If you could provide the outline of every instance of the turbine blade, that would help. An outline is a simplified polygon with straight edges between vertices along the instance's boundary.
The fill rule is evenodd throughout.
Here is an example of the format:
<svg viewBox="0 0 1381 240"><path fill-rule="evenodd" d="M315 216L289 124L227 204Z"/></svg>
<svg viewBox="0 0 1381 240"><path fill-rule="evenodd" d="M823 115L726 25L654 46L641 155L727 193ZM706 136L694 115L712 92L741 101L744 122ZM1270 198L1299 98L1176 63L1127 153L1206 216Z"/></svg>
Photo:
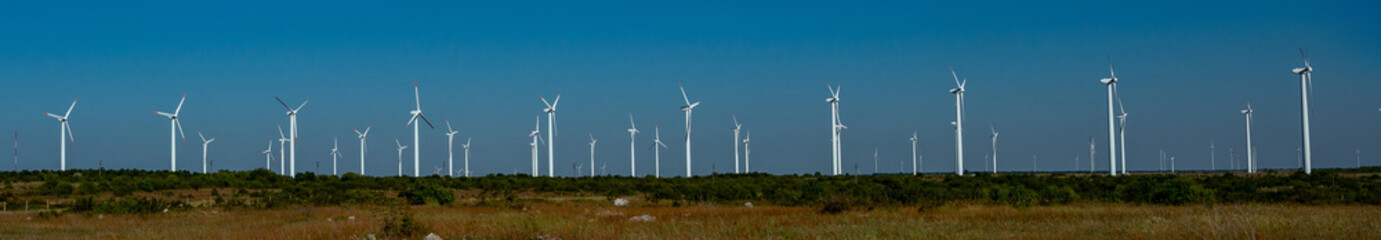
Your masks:
<svg viewBox="0 0 1381 240"><path fill-rule="evenodd" d="M354 129L354 132L358 134L356 135L363 135L363 133L361 133L358 129Z"/></svg>
<svg viewBox="0 0 1381 240"><path fill-rule="evenodd" d="M688 99L688 97L684 90L684 88L682 84L680 83L678 83L678 87L680 90L683 96L683 100L684 100L687 106L690 106L691 104Z"/></svg>
<svg viewBox="0 0 1381 240"><path fill-rule="evenodd" d="M175 119L173 120L178 129L178 133L181 135L183 142L186 142L185 134L185 130L184 132L180 123L180 120Z"/></svg>
<svg viewBox="0 0 1381 240"><path fill-rule="evenodd" d="M416 109L420 111L420 94L418 84L415 80L414 84L415 98Z"/></svg>
<svg viewBox="0 0 1381 240"><path fill-rule="evenodd" d="M418 116L419 117L426 123L429 127L434 129L435 128L423 114L419 113Z"/></svg>
<svg viewBox="0 0 1381 240"><path fill-rule="evenodd" d="M298 107L291 110L295 112L299 110L303 107L308 103L310 102L310 99L308 99L305 101Z"/></svg>
<svg viewBox="0 0 1381 240"><path fill-rule="evenodd" d="M636 124L634 120L633 115L632 116L631 111L629 111L630 124L633 129L636 130Z"/></svg>
<svg viewBox="0 0 1381 240"><path fill-rule="evenodd" d="M70 125L68 122L63 122L63 127L67 130L68 138L73 146L75 146L75 139L73 135L73 131L71 130Z"/></svg>
<svg viewBox="0 0 1381 240"><path fill-rule="evenodd" d="M196 130L197 135L198 135L202 142L206 142L207 140L205 139L203 134L198 130Z"/></svg>
<svg viewBox="0 0 1381 240"><path fill-rule="evenodd" d="M180 113L180 109L185 101L186 95L186 93L184 93L184 95L180 101L177 108L176 108L174 113L172 114L174 115L178 115L176 114Z"/></svg>
<svg viewBox="0 0 1381 240"><path fill-rule="evenodd" d="M59 116L55 114L45 112L44 114L46 115L60 120L64 118L63 116Z"/></svg>
<svg viewBox="0 0 1381 240"><path fill-rule="evenodd" d="M77 103L77 99L75 97L73 102L67 111L66 114L63 115L64 118L66 118L71 115L70 114L74 108L76 103Z"/></svg>
<svg viewBox="0 0 1381 240"><path fill-rule="evenodd" d="M278 126L278 131L280 134L280 139L285 139L286 137L282 130L281 125L280 123Z"/></svg>
<svg viewBox="0 0 1381 240"><path fill-rule="evenodd" d="M559 104L559 100L561 99L562 93L558 93L557 97L556 98L552 103L551 107L553 111L556 110L556 109Z"/></svg>
<svg viewBox="0 0 1381 240"><path fill-rule="evenodd" d="M738 122L736 118L736 115L731 115L731 118L732 116L734 122L735 128L737 128L741 125Z"/></svg>
<svg viewBox="0 0 1381 240"><path fill-rule="evenodd" d="M405 128L409 127L417 120L418 116L417 114L414 114L412 118L406 123L405 124Z"/></svg>
<svg viewBox="0 0 1381 240"><path fill-rule="evenodd" d="M368 125L365 131L364 131L363 135L367 135L372 127L372 125L369 126Z"/></svg>
<svg viewBox="0 0 1381 240"><path fill-rule="evenodd" d="M961 86L959 79L957 76L957 74L951 65L950 70L951 72L955 82L956 86Z"/></svg>
<svg viewBox="0 0 1381 240"><path fill-rule="evenodd" d="M452 133L455 132L450 124L448 119L444 121L447 127L448 133Z"/></svg>
<svg viewBox="0 0 1381 240"><path fill-rule="evenodd" d="M543 96L539 95L539 99L548 107L546 108L552 108L552 106Z"/></svg>
<svg viewBox="0 0 1381 240"><path fill-rule="evenodd" d="M294 110L286 104L282 99L276 96L275 95L275 100L281 104L286 109L292 111L290 110Z"/></svg>

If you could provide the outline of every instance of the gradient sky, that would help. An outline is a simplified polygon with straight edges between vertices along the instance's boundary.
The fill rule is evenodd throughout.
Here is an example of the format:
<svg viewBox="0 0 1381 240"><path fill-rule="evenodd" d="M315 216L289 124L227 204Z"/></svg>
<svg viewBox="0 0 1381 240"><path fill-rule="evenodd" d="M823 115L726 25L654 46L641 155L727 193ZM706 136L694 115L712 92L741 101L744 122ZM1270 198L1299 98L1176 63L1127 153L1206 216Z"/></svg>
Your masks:
<svg viewBox="0 0 1381 240"><path fill-rule="evenodd" d="M299 115L298 171L330 171L331 138L340 136L341 171L358 171L359 144L351 129L373 125L367 157L370 176L396 173L395 136L411 146L411 129L402 128L412 107L412 81L420 82L423 112L440 128L422 130L422 172L431 173L446 157L445 118L461 131L457 141L474 136L471 166L477 174L531 171L527 135L543 105L537 97L563 93L556 150L558 175L571 175L572 164L589 162L588 133L600 139L595 157L612 174L628 174L628 111L634 114L643 133L637 136L639 175L652 173L651 132L658 123L670 150L662 150L662 174L674 177L685 173L682 101L675 84L683 82L693 101L704 100L694 119L695 174L733 170L731 115L736 114L753 137L753 170L778 174L830 172L828 82L842 84L843 151L846 168L873 171L872 149L880 149L880 172L910 171L910 132L919 132L925 172L953 172L953 82L948 67L967 79L966 169L982 170L984 154L990 151L988 124L1001 131L999 171L1029 171L1034 162L1040 170L1073 170L1076 155L1087 170L1089 137L1097 139L1098 167L1107 168L1105 87L1097 79L1107 76L1108 57L1116 64L1128 113L1129 170L1157 170L1160 149L1177 158L1179 169L1209 169L1210 142L1216 142L1218 169L1227 166L1229 149L1243 150L1243 118L1238 112L1249 100L1256 110L1254 135L1262 168L1295 168L1299 133L1299 80L1289 69L1303 65L1297 49L1309 46L1317 72L1313 124L1314 167L1352 167L1360 148L1363 165L1381 165L1380 104L1381 30L1376 1L1177 1L1121 2L1048 1L942 2L697 1L689 2L412 2L408 3L240 1L189 3L185 1L90 2L29 1L0 3L0 129L19 132L20 169L57 169L59 123L41 113L64 111L73 98L81 98L70 118L77 145L68 147L68 168L129 168L165 170L168 166L168 120L150 111L172 111L183 92L189 95L181 117L190 139L178 145L179 169L201 169L196 129L220 139L209 148L217 169L243 170L263 167L262 150L288 120L274 95L292 103L312 99Z"/></svg>

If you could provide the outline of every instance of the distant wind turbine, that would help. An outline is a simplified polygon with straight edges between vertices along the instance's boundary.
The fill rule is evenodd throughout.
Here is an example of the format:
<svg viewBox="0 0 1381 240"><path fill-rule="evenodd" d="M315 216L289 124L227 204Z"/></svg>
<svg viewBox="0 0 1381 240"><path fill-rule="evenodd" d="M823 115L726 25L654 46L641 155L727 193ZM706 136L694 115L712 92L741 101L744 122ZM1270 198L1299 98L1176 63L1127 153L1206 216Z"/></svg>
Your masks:
<svg viewBox="0 0 1381 240"><path fill-rule="evenodd" d="M965 115L964 100L965 85L967 80L966 78L962 81L957 77L957 73L950 67L951 72L957 87L950 90L950 93L955 95L956 113L956 120L950 123L955 127L956 165L956 174L962 176L964 172L963 165L963 140L962 136L963 132L963 124Z"/></svg>
<svg viewBox="0 0 1381 240"><path fill-rule="evenodd" d="M401 144L395 136L395 143L397 144L398 158L398 170L397 175L400 176L404 176L402 170L402 157L403 151L409 147L405 145L401 145Z"/></svg>
<svg viewBox="0 0 1381 240"><path fill-rule="evenodd" d="M1128 114L1123 106L1123 101L1120 96L1120 92L1114 83L1114 92L1116 96L1117 103L1120 114L1115 117L1119 120L1119 143L1115 145L1118 149L1119 155L1120 153L1118 166L1121 170L1121 174L1127 174L1126 167L1127 163L1126 162L1126 142L1125 135L1127 126L1126 125Z"/></svg>
<svg viewBox="0 0 1381 240"><path fill-rule="evenodd" d="M338 157L344 157L339 151L338 146L338 137L333 139L333 147L330 152L330 154L332 157L332 165L333 175L339 176L338 167Z"/></svg>
<svg viewBox="0 0 1381 240"><path fill-rule="evenodd" d="M701 102L697 101L693 103L690 102L688 97L686 94L682 85L678 82L678 87L680 89L686 104L686 106L681 107L681 110L685 112L686 120L686 133L685 137L686 151L686 177L692 177L691 166L692 159L691 156L691 139L692 115L694 108L701 104Z"/></svg>
<svg viewBox="0 0 1381 240"><path fill-rule="evenodd" d="M445 134L448 138L448 151L447 172L450 177L454 177L454 171L453 152L454 142L453 144L454 136L460 131L454 131L448 119L445 122L448 130Z"/></svg>
<svg viewBox="0 0 1381 240"><path fill-rule="evenodd" d="M467 138L467 139L466 143L462 145L463 148L465 152L464 153L464 176L469 178L472 171L471 171L469 166L471 142L472 138Z"/></svg>
<svg viewBox="0 0 1381 240"><path fill-rule="evenodd" d="M654 150L654 176L660 179L660 150L664 148L669 149L670 148L661 141L660 142L660 137L659 124L654 124L654 139L652 147Z"/></svg>
<svg viewBox="0 0 1381 240"><path fill-rule="evenodd" d="M419 144L419 136L420 124L417 124L417 120L419 119L426 123L429 127L434 129L434 127L425 116L420 108L420 93L418 89L418 84L414 81L415 103L416 109L411 111L412 118L405 124L405 128L411 124L414 129L414 142L413 146L414 152L414 177L420 177L419 167L420 163L419 152L420 147ZM400 172L401 170L401 161L400 163Z"/></svg>
<svg viewBox="0 0 1381 240"><path fill-rule="evenodd" d="M367 126L366 130L362 132L357 129L354 130L360 140L360 174L365 176L365 164L366 142L366 138L369 132L372 128L372 126Z"/></svg>
<svg viewBox="0 0 1381 240"><path fill-rule="evenodd" d="M70 113L74 108L77 101L75 97L73 102L69 107L68 111L64 115L60 116L50 113L45 112L44 114L59 120L61 124L60 129L60 171L66 171L66 146L69 142L69 138L72 145L75 146L75 141L70 129L69 120ZM17 171L17 130L15 136L16 140L15 147L16 148L15 155L15 167Z"/></svg>
<svg viewBox="0 0 1381 240"><path fill-rule="evenodd" d="M177 134L182 134L182 138L185 143L185 135L181 129L180 122L178 119L178 114L183 103L185 102L186 94L184 94L177 107L173 113L167 113L158 111L154 111L155 114L161 115L170 118L170 160L171 164L170 171L176 171L176 152Z"/></svg>
<svg viewBox="0 0 1381 240"><path fill-rule="evenodd" d="M909 139L911 143L912 149L912 156L913 160L912 164L913 168L912 174L915 175L918 173L918 169L917 148L917 135L915 131L913 131L913 135Z"/></svg>
<svg viewBox="0 0 1381 240"><path fill-rule="evenodd" d="M1117 144L1115 124L1114 120L1116 112L1114 110L1114 96L1115 86L1118 80L1115 76L1115 72L1111 63L1110 64L1110 71L1111 77L1102 79L1099 81L1107 86L1108 102L1108 133L1110 146L1109 150L1110 172L1109 170L1110 175L1115 176L1117 175Z"/></svg>
<svg viewBox="0 0 1381 240"><path fill-rule="evenodd" d="M1309 57L1302 48L1300 51L1306 66L1299 68L1295 68L1291 71L1300 76L1301 89L1302 143L1302 158L1304 171L1307 175L1312 173L1312 155L1310 131L1310 105L1312 85L1312 68L1310 64ZM1251 157L1251 150L1249 147L1247 156Z"/></svg>
<svg viewBox="0 0 1381 240"><path fill-rule="evenodd" d="M991 123L990 128L991 133L990 137L992 142L991 147L992 145L992 173L997 174L997 155L996 144L999 133L995 129Z"/></svg>
<svg viewBox="0 0 1381 240"><path fill-rule="evenodd" d="M751 173L750 162L751 149L749 144L750 142L751 132L747 132L745 137L741 140L744 146L744 173Z"/></svg>
<svg viewBox="0 0 1381 240"><path fill-rule="evenodd" d="M201 134L199 130L197 130L197 133L200 139L203 146L203 169L202 173L204 174L208 173L207 164L208 166L207 155L207 150L209 143L213 142L217 139L215 138L207 139Z"/></svg>
<svg viewBox="0 0 1381 240"><path fill-rule="evenodd" d="M532 159L532 176L539 176L539 150L538 145L542 140L540 133L540 114L537 114L537 118L534 129L526 136L533 139L530 144Z"/></svg>
<svg viewBox="0 0 1381 240"><path fill-rule="evenodd" d="M739 134L740 130L742 126L737 120L735 115L731 115L734 121L734 127L731 129L734 134L734 142L733 140L734 148L734 157L735 163L734 161L735 166L734 170L736 174L741 172L739 167L740 163L739 146L740 141Z"/></svg>
<svg viewBox="0 0 1381 240"><path fill-rule="evenodd" d="M839 96L840 89L843 85L832 86L827 82L827 87L830 91L831 96L825 100L831 105L831 129L832 167L832 171L833 175L838 175L842 174L841 147L841 141L840 137L842 124L839 121L839 116L838 107L840 99Z"/></svg>
<svg viewBox="0 0 1381 240"><path fill-rule="evenodd" d="M636 136L640 131L636 128L636 124L630 110L629 114L630 120L630 129L626 130L630 133L630 177L637 177L636 172Z"/></svg>
<svg viewBox="0 0 1381 240"><path fill-rule="evenodd" d="M541 111L548 113L548 134L547 141L551 141L546 144L548 147L548 164L549 168L548 175L550 177L554 177L554 147L556 130L555 126L556 126L555 118L558 104L561 97L561 93L558 93L557 97L551 102L547 102L544 97L539 95L539 98L547 107Z"/></svg>
<svg viewBox="0 0 1381 240"><path fill-rule="evenodd" d="M279 143L280 141L280 156L279 160L280 164L280 175L288 175L286 161L287 159L286 154L287 150L286 143L292 140L286 136L282 130L280 123L278 126L278 130L280 134Z"/></svg>
<svg viewBox="0 0 1381 240"><path fill-rule="evenodd" d="M289 136L291 140L289 143L288 155L289 157L288 162L290 176L295 175L296 174L295 167L295 144L298 140L297 119L297 112L311 100L309 98L296 108L292 108L279 98L275 97L276 100L283 106L288 109L287 115L290 117L290 123Z"/></svg>
<svg viewBox="0 0 1381 240"><path fill-rule="evenodd" d="M1246 109L1239 111L1244 115L1246 123L1246 139L1247 149L1255 149L1252 147L1252 143L1251 132L1252 134L1251 125L1253 120L1252 117L1253 111L1249 102ZM1253 154L1249 153L1247 156L1247 173L1254 173L1255 169L1255 160Z"/></svg>
<svg viewBox="0 0 1381 240"><path fill-rule="evenodd" d="M595 151L595 146L598 140L593 137L592 133L589 134L590 140L589 144L590 146L590 176L594 176L595 174L595 167L594 169L595 163L594 153Z"/></svg>
<svg viewBox="0 0 1381 240"><path fill-rule="evenodd" d="M271 171L271 166L272 156L271 158L272 150L272 145L273 139L270 139L268 144L268 148L267 149L260 152L260 153L265 155L266 159L266 165L265 169Z"/></svg>

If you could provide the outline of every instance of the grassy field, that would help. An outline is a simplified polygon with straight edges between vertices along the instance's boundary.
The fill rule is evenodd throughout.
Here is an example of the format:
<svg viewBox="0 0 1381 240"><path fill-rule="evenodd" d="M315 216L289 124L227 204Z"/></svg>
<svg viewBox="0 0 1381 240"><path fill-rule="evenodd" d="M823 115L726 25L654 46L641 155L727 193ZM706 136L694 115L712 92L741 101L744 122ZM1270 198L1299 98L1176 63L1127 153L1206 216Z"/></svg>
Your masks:
<svg viewBox="0 0 1381 240"><path fill-rule="evenodd" d="M1381 239L1381 206L1220 205L1216 206L1138 206L1111 204L1039 206L1024 210L998 205L953 203L921 211L915 208L888 207L847 211L837 214L822 214L815 208L803 207L685 206L615 207L605 203L588 201L583 203L546 203L515 207L414 206L395 209L376 207L305 207L277 210L191 211L136 215L93 215L69 214L53 217L37 217L32 213L12 212L0 213L0 239L353 239L381 233L387 219L402 211L414 218L424 233L402 238L419 239L427 233L435 233L447 239L473 238L486 239L738 239L745 238L778 239L818 238L827 239L1000 239L1023 238L1056 239L1072 238L1273 239ZM650 221L631 220L642 215L652 216Z"/></svg>

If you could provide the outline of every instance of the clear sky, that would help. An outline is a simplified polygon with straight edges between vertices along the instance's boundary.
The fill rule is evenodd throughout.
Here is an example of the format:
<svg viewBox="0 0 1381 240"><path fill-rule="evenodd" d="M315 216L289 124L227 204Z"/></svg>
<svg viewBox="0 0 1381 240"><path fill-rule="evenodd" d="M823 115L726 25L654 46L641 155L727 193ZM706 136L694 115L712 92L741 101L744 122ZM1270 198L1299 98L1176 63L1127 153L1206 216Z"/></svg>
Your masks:
<svg viewBox="0 0 1381 240"><path fill-rule="evenodd" d="M415 2L152 1L116 2L24 1L0 5L0 129L19 132L20 169L57 169L59 123L42 112L63 112L73 98L81 98L70 118L77 145L68 147L68 168L133 168L159 170L168 169L168 120L151 111L172 111L182 93L189 94L181 118L190 139L178 145L179 169L201 169L196 129L219 139L209 147L217 169L243 170L263 167L262 150L288 120L275 95L293 103L312 99L299 115L298 170L330 172L331 139L340 136L341 171L358 171L359 143L351 129L373 125L367 162L371 176L396 173L395 136L411 146L411 129L403 128L413 107L411 83L419 81L423 111L439 129L422 129L421 168L428 173L446 159L445 118L461 131L456 141L473 136L472 167L477 174L531 171L527 135L543 105L537 96L563 93L558 119L557 173L570 176L573 163L589 164L588 133L600 139L595 155L611 174L628 174L628 112L637 118L638 174L652 172L651 132L658 123L669 149L662 151L662 174L672 176L684 174L684 123L677 83L684 83L692 101L703 100L694 117L695 174L733 170L732 114L752 133L753 170L779 174L830 172L828 82L842 84L843 154L848 170L856 163L864 174L873 170L872 149L880 149L881 172L910 170L910 133L917 131L926 172L952 172L954 162L952 81L949 66L967 79L966 169L982 170L984 154L990 152L988 124L999 130L999 171L1028 171L1034 163L1042 170L1072 170L1076 155L1087 169L1089 138L1097 140L1098 168L1107 168L1105 77L1109 56L1116 65L1128 113L1128 164L1130 170L1157 170L1160 149L1177 158L1180 169L1209 169L1210 142L1216 143L1218 168L1227 166L1229 149L1244 149L1242 108L1250 100L1256 110L1254 135L1262 168L1294 168L1299 144L1299 80L1289 69L1303 65L1297 49L1309 46L1316 69L1313 127L1314 167L1353 167L1360 148L1364 165L1381 165L1381 97L1377 66L1381 66L1381 30L1376 1L1158 1L1142 2L1030 1L938 2L701 1ZM409 148L405 169L412 169Z"/></svg>

